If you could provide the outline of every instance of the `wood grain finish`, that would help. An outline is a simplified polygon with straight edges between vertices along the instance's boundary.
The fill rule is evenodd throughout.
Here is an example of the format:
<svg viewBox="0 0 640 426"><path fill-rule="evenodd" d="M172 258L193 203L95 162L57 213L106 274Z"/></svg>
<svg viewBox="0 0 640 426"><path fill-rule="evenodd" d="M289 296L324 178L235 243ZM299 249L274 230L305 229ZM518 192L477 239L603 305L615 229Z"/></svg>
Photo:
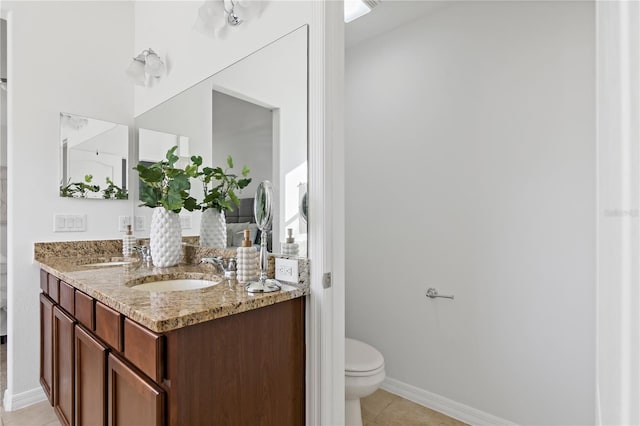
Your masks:
<svg viewBox="0 0 640 426"><path fill-rule="evenodd" d="M108 425L113 426L125 425L148 426L162 426L164 422L164 393L162 389L142 375L114 354L110 354L108 358Z"/></svg>
<svg viewBox="0 0 640 426"><path fill-rule="evenodd" d="M65 282L60 280L59 287L59 303L61 307L73 316L75 312L74 288Z"/></svg>
<svg viewBox="0 0 640 426"><path fill-rule="evenodd" d="M97 336L110 346L120 352L124 351L123 350L122 315L116 311L99 302L95 301L95 331Z"/></svg>
<svg viewBox="0 0 640 426"><path fill-rule="evenodd" d="M48 294L50 297L56 304L59 303L59 284L60 280L56 277L50 274L48 276Z"/></svg>
<svg viewBox="0 0 640 426"><path fill-rule="evenodd" d="M164 342L163 336L155 333L126 318L124 319L124 354L126 359L137 367L156 382L161 383L163 378Z"/></svg>
<svg viewBox="0 0 640 426"><path fill-rule="evenodd" d="M74 319L57 306L53 306L53 357L54 407L60 421L64 426L74 425L74 327L75 323Z"/></svg>
<svg viewBox="0 0 640 426"><path fill-rule="evenodd" d="M107 388L106 379L108 349L80 325L76 325L75 330L75 420L77 425L105 425L107 420L106 415L106 406L107 402L106 395Z"/></svg>
<svg viewBox="0 0 640 426"><path fill-rule="evenodd" d="M94 300L89 296L77 290L76 290L74 295L75 299L75 317L83 326L92 331L95 330L95 319Z"/></svg>
<svg viewBox="0 0 640 426"><path fill-rule="evenodd" d="M167 333L167 379L164 383L168 396L168 425L218 424L223 425L305 425L305 410L304 299L300 298L243 313L183 328Z"/></svg>
<svg viewBox="0 0 640 426"><path fill-rule="evenodd" d="M54 304L45 294L40 294L40 382L51 405L53 405L53 317L53 308Z"/></svg>
<svg viewBox="0 0 640 426"><path fill-rule="evenodd" d="M40 270L40 287L42 291L46 294L48 294L48 274L45 270Z"/></svg>

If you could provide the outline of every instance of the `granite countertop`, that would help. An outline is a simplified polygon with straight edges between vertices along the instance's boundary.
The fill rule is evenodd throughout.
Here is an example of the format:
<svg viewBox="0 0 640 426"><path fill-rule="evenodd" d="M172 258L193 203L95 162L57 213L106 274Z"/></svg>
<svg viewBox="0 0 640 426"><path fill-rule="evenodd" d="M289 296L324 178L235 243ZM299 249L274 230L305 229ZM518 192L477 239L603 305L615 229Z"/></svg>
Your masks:
<svg viewBox="0 0 640 426"><path fill-rule="evenodd" d="M239 313L308 295L309 291L308 285L288 285L283 283L281 291L263 294L248 294L243 284L236 281L224 279L215 266L208 264L195 264L187 263L167 268L158 268L144 265L140 262L114 266L89 266L90 263L124 260L116 256L50 257L35 257L42 269L56 276L65 282L133 320L156 332L165 332L191 325ZM146 282L185 278L192 279L205 279L220 282L210 287L193 290L158 292L137 290L132 286Z"/></svg>

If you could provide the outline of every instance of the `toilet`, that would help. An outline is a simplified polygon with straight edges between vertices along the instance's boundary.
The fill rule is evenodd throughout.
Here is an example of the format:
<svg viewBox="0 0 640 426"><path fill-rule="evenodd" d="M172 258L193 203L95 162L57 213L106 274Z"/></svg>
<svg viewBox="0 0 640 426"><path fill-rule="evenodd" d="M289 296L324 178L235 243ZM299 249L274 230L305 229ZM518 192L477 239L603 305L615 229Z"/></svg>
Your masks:
<svg viewBox="0 0 640 426"><path fill-rule="evenodd" d="M348 426L362 426L362 420L360 399L369 395L376 391L383 381L385 377L384 358L378 350L371 346L365 343L354 339L346 338L345 349L345 424Z"/></svg>

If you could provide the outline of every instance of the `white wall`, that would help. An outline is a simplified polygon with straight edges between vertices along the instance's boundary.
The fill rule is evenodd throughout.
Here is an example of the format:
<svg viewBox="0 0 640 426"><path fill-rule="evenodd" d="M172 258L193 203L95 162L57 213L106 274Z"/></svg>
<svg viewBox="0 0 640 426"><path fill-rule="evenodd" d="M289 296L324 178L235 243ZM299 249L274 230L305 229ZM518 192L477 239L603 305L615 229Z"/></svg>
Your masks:
<svg viewBox="0 0 640 426"><path fill-rule="evenodd" d="M38 304L39 282L38 268L33 262L33 242L40 241L116 238L120 235L117 228L117 216L131 214L131 202L62 199L58 197L59 174L59 112L67 111L119 123L131 124L133 115L133 89L124 72L133 51L133 7L130 2L2 2L3 13L9 12L9 141L8 153L9 175L9 291L8 397L10 403L28 397L28 391L39 391L39 313ZM87 214L87 231L83 233L53 233L53 213Z"/></svg>
<svg viewBox="0 0 640 426"><path fill-rule="evenodd" d="M552 425L591 424L595 423L595 141L594 4L590 2L456 2L452 6L348 50L346 69L346 335L367 341L384 353L388 377L501 418L522 424ZM456 299L428 300L424 294L430 286Z"/></svg>

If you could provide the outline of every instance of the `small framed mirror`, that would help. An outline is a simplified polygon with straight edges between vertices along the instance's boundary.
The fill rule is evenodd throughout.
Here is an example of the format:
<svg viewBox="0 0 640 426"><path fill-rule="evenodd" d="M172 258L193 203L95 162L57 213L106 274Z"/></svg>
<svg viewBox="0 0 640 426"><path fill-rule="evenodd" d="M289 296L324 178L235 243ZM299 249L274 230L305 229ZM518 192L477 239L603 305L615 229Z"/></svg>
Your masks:
<svg viewBox="0 0 640 426"><path fill-rule="evenodd" d="M59 191L60 197L94 199L128 199L128 175L129 129L126 125L95 119L67 113L60 113L60 149L61 173Z"/></svg>

